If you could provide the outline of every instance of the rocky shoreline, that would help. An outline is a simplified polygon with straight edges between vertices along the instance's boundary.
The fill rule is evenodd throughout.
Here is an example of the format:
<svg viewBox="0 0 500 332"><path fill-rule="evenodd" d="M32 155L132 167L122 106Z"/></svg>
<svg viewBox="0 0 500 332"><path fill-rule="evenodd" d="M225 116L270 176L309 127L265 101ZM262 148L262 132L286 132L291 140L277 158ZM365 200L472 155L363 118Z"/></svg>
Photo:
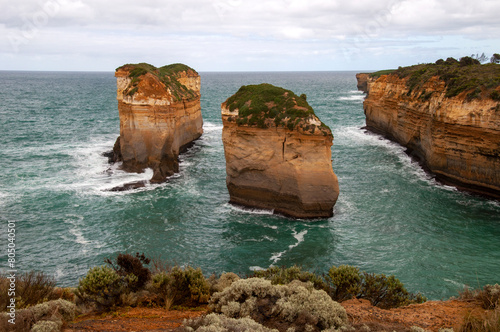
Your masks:
<svg viewBox="0 0 500 332"><path fill-rule="evenodd" d="M454 96L450 96L450 87L439 76L433 76L418 86L415 82L415 76L400 77L397 72L379 75L361 74L356 75L359 89L367 94L363 104L366 117L366 128L375 133L380 134L406 147L409 155L421 162L425 169L431 172L439 181L473 193L500 200L500 102L491 98L500 87L493 88L492 92L480 87L466 90ZM484 92L471 99L471 93L477 90Z"/></svg>

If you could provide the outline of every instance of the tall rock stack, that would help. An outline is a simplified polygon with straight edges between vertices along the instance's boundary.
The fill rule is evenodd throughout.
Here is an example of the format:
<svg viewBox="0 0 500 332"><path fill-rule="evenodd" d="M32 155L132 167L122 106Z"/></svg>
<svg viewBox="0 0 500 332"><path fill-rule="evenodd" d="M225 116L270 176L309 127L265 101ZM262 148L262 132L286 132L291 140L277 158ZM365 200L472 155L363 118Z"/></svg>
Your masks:
<svg viewBox="0 0 500 332"><path fill-rule="evenodd" d="M184 64L174 64L158 68L141 62L140 64L128 64L118 68L115 73L117 80L117 94L120 123L120 135L114 147L115 160L122 160L124 170L134 172L140 172L147 168L152 168L154 173L151 182L162 182L179 170L178 155L195 140L201 136L203 131L202 127L203 123L200 102L200 77L196 71Z"/></svg>
<svg viewBox="0 0 500 332"><path fill-rule="evenodd" d="M223 139L226 162L227 184L231 203L256 208L273 210L277 213L297 218L314 218L329 217L333 215L333 208L339 193L338 182L332 168L331 158L332 134L329 128L320 121L306 101L305 94L299 97L291 91L267 84L242 86L238 92L223 103L221 109L223 124Z"/></svg>

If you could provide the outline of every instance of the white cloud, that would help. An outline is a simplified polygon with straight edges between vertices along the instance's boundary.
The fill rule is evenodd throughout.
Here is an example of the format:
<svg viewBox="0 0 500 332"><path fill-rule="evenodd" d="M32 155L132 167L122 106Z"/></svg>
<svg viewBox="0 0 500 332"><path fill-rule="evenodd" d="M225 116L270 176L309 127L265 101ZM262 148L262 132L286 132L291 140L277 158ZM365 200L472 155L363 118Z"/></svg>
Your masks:
<svg viewBox="0 0 500 332"><path fill-rule="evenodd" d="M0 19L0 61L11 68L23 69L22 61L34 58L47 60L53 70L58 65L77 69L78 63L62 63L61 59L77 57L89 59L95 69L101 69L104 64L122 61L129 62L146 58L195 61L208 70L230 65L233 70L257 65L258 69L266 68L275 63L283 70L286 64L304 63L307 69L324 66L329 69L346 66L359 66L363 59L371 57L365 66L382 66L386 61L408 59L406 53L413 48L427 57L421 61L434 60L447 50L451 52L450 56L460 56L476 52L498 52L500 25L497 15L500 11L500 2L496 0L459 1L413 0L350 1L304 0L171 0L167 1L153 0L136 1L126 0L26 0L16 3L0 0L2 15ZM459 38L463 44L445 47L440 46L444 39L449 44ZM384 61L372 62L379 57Z"/></svg>

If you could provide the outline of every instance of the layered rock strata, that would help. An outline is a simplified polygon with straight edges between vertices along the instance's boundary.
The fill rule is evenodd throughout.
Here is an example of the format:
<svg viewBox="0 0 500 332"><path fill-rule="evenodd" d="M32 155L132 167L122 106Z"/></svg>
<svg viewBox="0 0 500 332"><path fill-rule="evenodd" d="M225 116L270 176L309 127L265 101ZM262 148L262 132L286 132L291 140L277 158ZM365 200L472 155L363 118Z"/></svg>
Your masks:
<svg viewBox="0 0 500 332"><path fill-rule="evenodd" d="M320 121L306 101L304 96L298 97L293 92L267 84L251 86L242 86L240 90L221 105L223 128L222 138L225 152L227 177L226 181L231 203L256 208L273 210L277 213L297 218L316 218L333 216L333 208L339 193L337 178L332 169L331 156L331 149L333 137L329 128Z"/></svg>
<svg viewBox="0 0 500 332"><path fill-rule="evenodd" d="M368 94L364 102L367 129L382 134L408 148L408 152L415 157L442 182L453 185L466 190L500 199L500 102L491 98L500 92L500 86L486 92L479 87L474 90L467 90L452 97L447 97L448 88L447 83L435 75L419 86L411 86L408 77L401 78L395 74L368 78L366 90ZM358 77L358 85L363 88L363 77Z"/></svg>
<svg viewBox="0 0 500 332"><path fill-rule="evenodd" d="M116 70L115 75L117 79L117 94L120 123L120 136L115 144L113 161L122 160L124 170L134 172L141 172L146 168L152 168L154 173L151 182L162 182L179 170L178 155L191 143L202 135L202 118L200 102L200 77L196 71L189 67L181 64L175 64L158 68L142 63L124 65Z"/></svg>

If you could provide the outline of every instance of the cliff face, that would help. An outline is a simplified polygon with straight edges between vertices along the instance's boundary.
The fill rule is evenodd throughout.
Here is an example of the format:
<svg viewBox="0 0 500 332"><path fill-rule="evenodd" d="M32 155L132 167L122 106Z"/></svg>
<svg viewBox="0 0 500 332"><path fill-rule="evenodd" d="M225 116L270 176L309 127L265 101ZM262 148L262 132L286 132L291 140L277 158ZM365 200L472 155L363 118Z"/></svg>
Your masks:
<svg viewBox="0 0 500 332"><path fill-rule="evenodd" d="M226 162L227 184L231 203L252 207L274 210L274 212L297 218L315 218L332 216L333 208L339 193L337 178L333 171L331 161L331 149L333 137L329 128L323 125L316 116L310 114L299 121L295 119L293 128L289 119L275 120L280 117L266 119L259 125L251 125L253 115L248 116L251 120L246 122L247 118L240 109L228 106L229 99L221 105L223 125L223 139ZM247 106L253 102L244 101L243 104ZM264 100L271 109L272 105Z"/></svg>
<svg viewBox="0 0 500 332"><path fill-rule="evenodd" d="M357 75L356 73L357 84L357 88L359 91L363 91L364 93L368 93L368 82L370 79L369 74L365 73L358 73Z"/></svg>
<svg viewBox="0 0 500 332"><path fill-rule="evenodd" d="M480 98L467 98L467 91L452 97L446 97L447 88L445 82L435 76L429 79L420 87L410 90L407 83L408 78L401 78L396 75L383 75L378 78L369 78L367 85L368 94L364 102L367 129L382 134L408 148L412 155L418 157L429 170L436 175L437 179L464 189L493 197L500 198L500 103L485 95Z"/></svg>
<svg viewBox="0 0 500 332"><path fill-rule="evenodd" d="M193 141L200 137L202 133L202 119L200 101L200 76L192 69L184 65L177 64L158 68L145 64L122 66L116 70L115 75L117 79L117 94L120 123L120 135L114 149L117 159L123 160L123 168L128 171L139 172L148 167L152 168L154 172L151 182L162 182L169 176L178 171L178 154Z"/></svg>

